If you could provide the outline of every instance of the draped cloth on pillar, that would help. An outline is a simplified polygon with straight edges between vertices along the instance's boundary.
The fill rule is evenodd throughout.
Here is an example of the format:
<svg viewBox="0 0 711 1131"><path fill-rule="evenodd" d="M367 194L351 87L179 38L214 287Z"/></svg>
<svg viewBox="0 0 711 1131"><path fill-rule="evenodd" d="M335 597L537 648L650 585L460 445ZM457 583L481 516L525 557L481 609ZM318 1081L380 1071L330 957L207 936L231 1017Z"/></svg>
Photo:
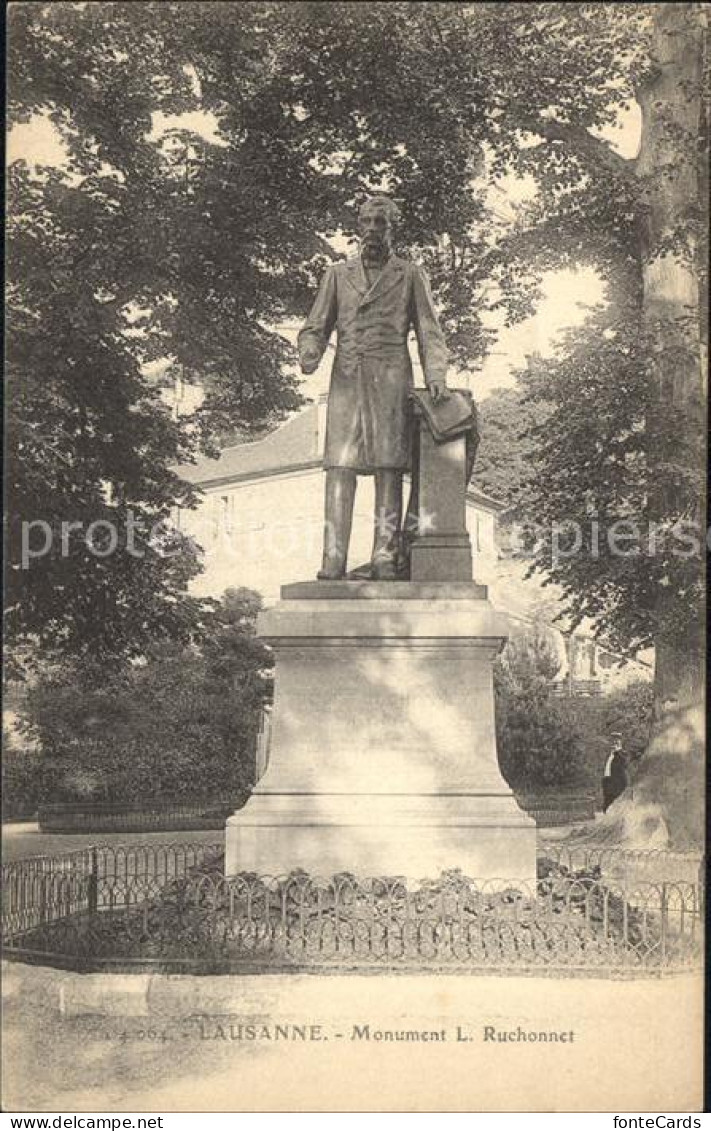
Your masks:
<svg viewBox="0 0 711 1131"><path fill-rule="evenodd" d="M418 407L436 443L445 443L463 434L466 440L466 485L470 481L479 444L478 414L470 392L465 389L448 390L447 398L434 402L428 391L416 389L411 391L411 397Z"/></svg>

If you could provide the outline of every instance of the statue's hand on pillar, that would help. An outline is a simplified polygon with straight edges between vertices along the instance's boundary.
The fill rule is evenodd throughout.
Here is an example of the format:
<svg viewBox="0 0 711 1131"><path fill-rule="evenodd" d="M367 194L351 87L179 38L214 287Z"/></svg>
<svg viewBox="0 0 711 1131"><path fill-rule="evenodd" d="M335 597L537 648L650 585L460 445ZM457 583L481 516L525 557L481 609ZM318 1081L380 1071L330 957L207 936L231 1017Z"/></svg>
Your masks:
<svg viewBox="0 0 711 1131"><path fill-rule="evenodd" d="M447 388L445 379L434 379L427 382L427 387L434 404L436 404L440 401L447 400L450 394Z"/></svg>

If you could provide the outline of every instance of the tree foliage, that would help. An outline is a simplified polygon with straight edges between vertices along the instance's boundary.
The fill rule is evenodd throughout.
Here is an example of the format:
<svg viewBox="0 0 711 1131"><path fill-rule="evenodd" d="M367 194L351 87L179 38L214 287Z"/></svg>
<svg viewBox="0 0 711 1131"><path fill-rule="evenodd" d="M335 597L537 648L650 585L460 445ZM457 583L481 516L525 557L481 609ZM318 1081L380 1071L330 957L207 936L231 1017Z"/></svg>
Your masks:
<svg viewBox="0 0 711 1131"><path fill-rule="evenodd" d="M655 391L649 375L649 343L633 309L614 305L595 312L583 331L571 334L541 372L520 374L523 405L545 406L545 418L527 429L529 475L523 479L518 501L520 511L534 517L539 539L533 560L546 577L561 588L575 623L585 618L597 625L605 641L620 654L632 654L653 645L661 635L691 649L699 648L703 594L700 541L704 532L687 525L693 518L704 487L699 471L678 461L678 452L661 468L649 450L650 438L645 426ZM677 486L673 502L655 525L648 504L654 475L666 474ZM666 442L684 435L690 422L681 409L668 405ZM660 606L659 592L669 595Z"/></svg>
<svg viewBox="0 0 711 1131"><path fill-rule="evenodd" d="M518 384L512 388L497 388L478 405L480 439L471 484L502 503L505 509L499 520L504 524L527 518L524 501L526 488L537 453L538 441L536 430L544 425L550 410L544 399L527 398L523 389ZM528 371L543 375L543 392L545 395L545 375L548 365L541 358L532 356L528 363Z"/></svg>

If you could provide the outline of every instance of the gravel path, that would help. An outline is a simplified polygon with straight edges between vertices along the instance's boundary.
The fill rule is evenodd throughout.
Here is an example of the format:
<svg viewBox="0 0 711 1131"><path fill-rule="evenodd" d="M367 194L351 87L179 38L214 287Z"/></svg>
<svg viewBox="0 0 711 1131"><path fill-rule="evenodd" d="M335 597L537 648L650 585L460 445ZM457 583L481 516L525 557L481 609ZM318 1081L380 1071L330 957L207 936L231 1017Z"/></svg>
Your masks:
<svg viewBox="0 0 711 1131"><path fill-rule="evenodd" d="M218 842L224 834L223 826L214 830L185 830L169 832L141 833L125 833L66 834L41 832L37 823L5 823L2 828L2 858L4 863L23 858L44 855L56 855L99 844L126 845L132 844L203 843Z"/></svg>

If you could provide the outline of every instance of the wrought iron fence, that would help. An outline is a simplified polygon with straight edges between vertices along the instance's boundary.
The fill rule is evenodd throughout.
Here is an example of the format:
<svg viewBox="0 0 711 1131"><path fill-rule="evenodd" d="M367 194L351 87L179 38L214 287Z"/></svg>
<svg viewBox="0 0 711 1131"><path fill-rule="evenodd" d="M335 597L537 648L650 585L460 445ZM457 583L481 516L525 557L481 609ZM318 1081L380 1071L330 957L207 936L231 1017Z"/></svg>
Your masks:
<svg viewBox="0 0 711 1131"><path fill-rule="evenodd" d="M592 679L575 679L571 681L565 679L552 685L552 694L557 697L600 697L603 693L603 687L600 680L594 678Z"/></svg>
<svg viewBox="0 0 711 1131"><path fill-rule="evenodd" d="M55 867L29 860L6 866L2 930L8 956L84 969L165 969L213 972L260 970L363 970L384 969L542 972L663 973L698 965L701 960L701 885L683 878L654 881L618 879L604 872L612 860L544 855L537 884L476 881L453 871L434 881L410 882L400 877L362 879L348 874L321 880L298 872L286 877L222 876L222 845L191 844L92 849L55 860Z"/></svg>
<svg viewBox="0 0 711 1131"><path fill-rule="evenodd" d="M703 887L705 882L705 859L697 853L686 853L660 849L637 850L623 849L617 846L604 847L560 842L551 842L543 840L538 847L539 869L546 861L571 873L597 874L627 884L643 881L653 883L663 880L684 881Z"/></svg>
<svg viewBox="0 0 711 1131"><path fill-rule="evenodd" d="M40 829L46 832L83 833L138 832L170 831L181 832L200 829L215 830L223 827L226 819L247 800L248 792L225 800L169 801L160 803L140 802L125 803L101 801L44 804L39 807L38 818Z"/></svg>
<svg viewBox="0 0 711 1131"><path fill-rule="evenodd" d="M595 820L596 794L592 791L585 792L551 788L535 791L513 790L517 802L529 816L533 817L539 830Z"/></svg>
<svg viewBox="0 0 711 1131"><path fill-rule="evenodd" d="M223 852L223 843L184 842L180 843L115 846L110 845L94 846L60 855L32 857L4 864L2 868L2 930L4 939L12 938L16 933L84 911L93 912L101 909L106 882L154 880L160 885L187 875L191 869L220 860Z"/></svg>

